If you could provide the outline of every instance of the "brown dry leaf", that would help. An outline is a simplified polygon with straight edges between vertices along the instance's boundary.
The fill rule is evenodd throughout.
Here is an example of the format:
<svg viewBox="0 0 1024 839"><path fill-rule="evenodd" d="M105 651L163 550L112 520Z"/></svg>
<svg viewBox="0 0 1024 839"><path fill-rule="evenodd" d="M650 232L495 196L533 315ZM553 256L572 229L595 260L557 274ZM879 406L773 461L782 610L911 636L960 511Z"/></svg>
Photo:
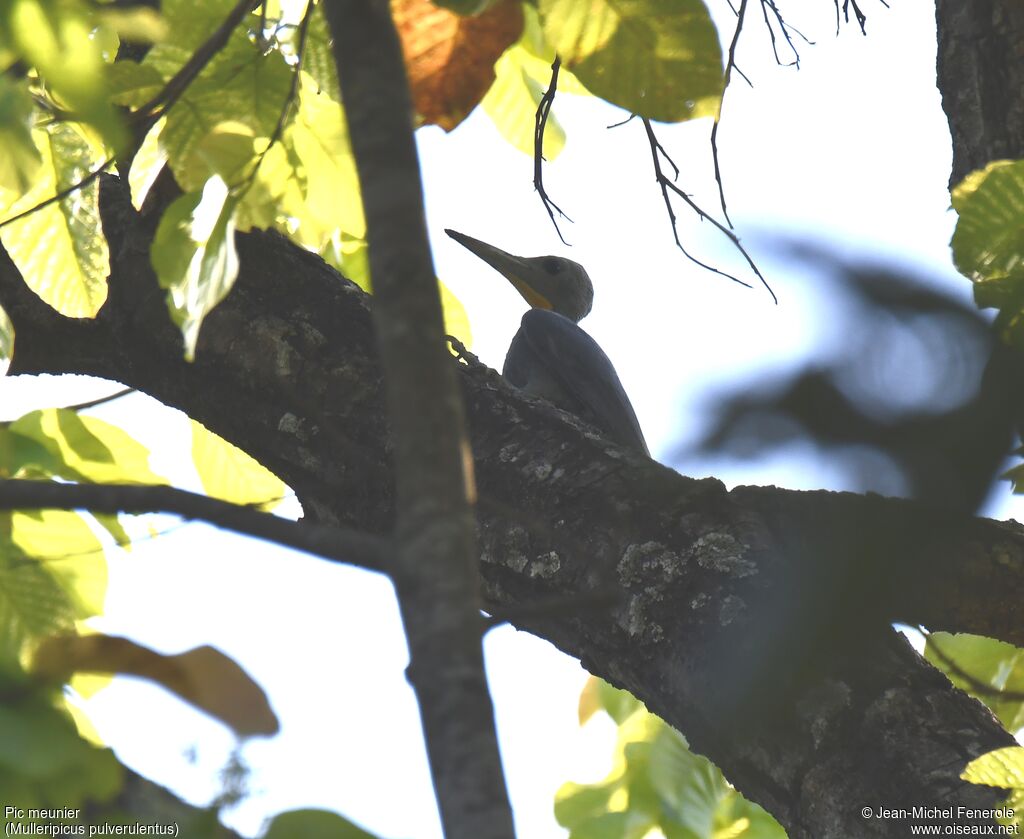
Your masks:
<svg viewBox="0 0 1024 839"><path fill-rule="evenodd" d="M456 127L483 98L495 78L493 65L505 50L519 39L523 28L522 8L518 0L500 2L476 17L462 17L425 0L392 0L392 13L400 35L416 112L424 123L436 124L449 131Z"/></svg>
<svg viewBox="0 0 1024 839"><path fill-rule="evenodd" d="M65 635L48 638L36 649L32 667L33 672L45 678L66 679L73 673L83 672L132 675L154 681L181 698L225 723L240 736L269 735L278 732L279 724L262 689L239 665L215 648L203 646L175 655L164 655L124 638L94 634L81 636Z"/></svg>

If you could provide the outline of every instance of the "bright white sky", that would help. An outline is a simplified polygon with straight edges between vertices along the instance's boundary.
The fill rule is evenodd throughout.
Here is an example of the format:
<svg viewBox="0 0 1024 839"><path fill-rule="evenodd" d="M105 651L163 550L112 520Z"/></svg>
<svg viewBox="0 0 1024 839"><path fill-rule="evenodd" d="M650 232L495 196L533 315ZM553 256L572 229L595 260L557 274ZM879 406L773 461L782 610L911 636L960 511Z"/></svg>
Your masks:
<svg viewBox="0 0 1024 839"><path fill-rule="evenodd" d="M664 457L698 429L695 398L710 382L726 381L738 371L792 356L830 335L829 307L816 298L807 273L774 257L773 239L810 238L847 255L882 256L933 269L966 295L970 289L949 267L948 244L955 218L948 209L949 135L935 86L934 12L929 3L893 3L891 9L867 0L869 38L849 24L836 39L831 3L796 4L792 21L818 44L801 46L801 71L775 67L760 16L752 14L738 56L755 89L737 80L728 92L720 136L721 159L733 222L780 298L777 308L763 289L747 290L695 268L674 248L640 123L604 130L625 115L591 100L560 96L554 109L570 136L563 155L546 169L549 192L576 222L562 227L572 249L561 246L531 186L532 161L502 142L488 119L479 112L449 136L432 127L418 133L438 273L467 306L475 330L475 352L498 369L525 306L511 287L442 233L449 226L523 255L562 253L586 265L596 287L595 312L583 323L616 363L656 457ZM406 652L390 587L383 579L172 519L159 520L171 532L114 558L107 615L94 625L171 653L210 642L240 662L266 690L283 725L280 736L247 744L242 755L252 768L250 798L224 816L236 829L253 836L266 816L297 807L333 808L384 838L438 839L440 833L412 694L404 680ZM576 703L585 675L578 664L537 639L506 627L487 636L487 655L506 765L520 836L543 839L565 836L552 817L553 794L565 779L596 780L608 769L611 726L576 728ZM224 728L147 683L122 678L85 705L101 735L129 765L198 804L209 802L233 742ZM184 424L152 400L134 395L96 413L129 429L154 450L154 469L195 490ZM799 488L837 487L842 477L820 459L788 453L760 462L708 464L727 483L770 483ZM716 207L705 121L659 129L659 137L683 170L681 182L709 212ZM3 380L4 416L48 404L67 404L114 389L86 381L51 383ZM680 233L696 255L735 271L743 267L710 225L697 222L680 206ZM712 0L719 21L731 20L724 0ZM1011 507L1002 503L992 514L1008 517Z"/></svg>

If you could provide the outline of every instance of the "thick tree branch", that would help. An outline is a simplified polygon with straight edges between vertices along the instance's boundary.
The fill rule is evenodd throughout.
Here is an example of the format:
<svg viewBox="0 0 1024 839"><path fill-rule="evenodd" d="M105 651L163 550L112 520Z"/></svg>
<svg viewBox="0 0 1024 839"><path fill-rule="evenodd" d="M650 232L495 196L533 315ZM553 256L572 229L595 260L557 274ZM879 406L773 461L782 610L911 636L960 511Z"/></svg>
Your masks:
<svg viewBox="0 0 1024 839"><path fill-rule="evenodd" d="M1024 6L1014 0L976 0L967 4L954 0L936 0L938 43L938 84L953 139L953 164L949 185L956 185L970 172L998 159L1018 159L1024 157L1024 63L1020 58L1024 38Z"/></svg>
<svg viewBox="0 0 1024 839"><path fill-rule="evenodd" d="M696 481L619 450L563 411L520 395L492 371L451 361L461 374L477 468L481 570L489 603L520 615L516 622L582 659L587 668L634 692L720 765L743 792L775 812L794 837L904 836L904 824L859 818L864 805L993 804L994 792L960 782L958 774L968 759L1012 741L984 708L958 691L887 629L891 619L1024 642L1019 613L1024 575L1024 529L1015 524L951 518L910 502L847 494L746 488L727 492L717 480ZM54 315L23 286L11 263L0 258L0 298L19 334L14 373L79 371L121 381L183 410L265 463L294 488L309 517L389 533L394 514L388 435L367 297L314 257L273 234L239 235L241 274L232 295L206 320L194 365L186 365L145 257L149 234L134 212L122 184L110 179L100 196L113 257L110 299L97 321L71 321ZM617 604L598 609L587 592L618 590ZM516 608L560 599L563 610Z"/></svg>
<svg viewBox="0 0 1024 839"><path fill-rule="evenodd" d="M478 564L471 501L475 492L463 407L445 337L439 290L428 244L420 174L412 123L413 108L402 52L387 0L329 0L325 6L366 216L370 270L374 288L374 317L392 434L396 489L395 559L392 572L410 651L409 679L417 695L441 819L447 839L512 839L514 832L483 661Z"/></svg>
<svg viewBox="0 0 1024 839"><path fill-rule="evenodd" d="M242 506L168 486L148 486L133 484L72 484L33 480L0 479L0 510L35 509L83 509L99 513L171 513L190 520L204 521L222 528L374 571L386 572L390 547L384 538L342 528L290 521L252 507Z"/></svg>

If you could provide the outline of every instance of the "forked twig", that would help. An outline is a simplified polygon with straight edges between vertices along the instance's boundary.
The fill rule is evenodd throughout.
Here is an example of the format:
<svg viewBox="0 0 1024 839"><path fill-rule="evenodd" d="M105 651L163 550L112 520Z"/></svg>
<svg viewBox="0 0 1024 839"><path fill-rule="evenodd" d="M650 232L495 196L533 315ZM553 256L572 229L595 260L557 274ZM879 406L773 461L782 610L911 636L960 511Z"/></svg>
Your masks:
<svg viewBox="0 0 1024 839"><path fill-rule="evenodd" d="M538 105L535 120L534 147L534 186L537 191L562 243L569 245L562 234L555 216L555 211L571 223L572 219L549 197L543 183L543 140L547 122L557 89L557 83L560 66L560 58L556 56L551 66L552 73L550 82Z"/></svg>
<svg viewBox="0 0 1024 839"><path fill-rule="evenodd" d="M729 239L737 250L742 254L747 263L777 304L779 300L735 234L701 209L688 195L663 173L661 163L662 157L672 166L677 176L679 171L667 152L657 139L650 122L647 118L642 118L651 151L656 178L660 188L671 225L675 242L679 248L688 259L706 270L725 277L750 289L750 284L733 275L705 263L690 254L682 244L678 234L677 219L672 206L670 191L683 200L702 220L706 219Z"/></svg>
<svg viewBox="0 0 1024 839"><path fill-rule="evenodd" d="M729 228L734 228L727 211L727 206L721 174L717 143L717 134L720 123L725 94L728 89L732 70L736 67L735 54L738 41L743 25L748 0L742 0L737 14L737 22L729 48L723 83L722 96L720 100L718 112L712 127L710 138L715 179L718 187L721 208ZM750 85L750 80L743 76ZM744 74L736 68L738 73Z"/></svg>

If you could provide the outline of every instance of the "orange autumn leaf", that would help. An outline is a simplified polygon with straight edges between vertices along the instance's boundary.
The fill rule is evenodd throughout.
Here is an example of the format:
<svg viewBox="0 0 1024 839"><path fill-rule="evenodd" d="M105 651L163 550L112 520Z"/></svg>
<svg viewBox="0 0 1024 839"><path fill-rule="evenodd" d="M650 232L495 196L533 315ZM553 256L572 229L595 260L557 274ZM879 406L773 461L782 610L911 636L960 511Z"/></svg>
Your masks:
<svg viewBox="0 0 1024 839"><path fill-rule="evenodd" d="M476 17L463 17L435 5L427 0L392 0L392 12L401 40L416 112L424 123L436 124L449 131L456 127L483 98L495 78L493 65L505 50L519 39L523 28L522 8L518 0L504 0Z"/></svg>
<svg viewBox="0 0 1024 839"><path fill-rule="evenodd" d="M275 734L280 727L262 689L238 664L213 647L203 646L175 655L164 655L124 638L97 634L53 636L42 642L35 652L32 669L40 677L64 680L73 673L82 672L131 675L151 680L231 727L240 736Z"/></svg>

